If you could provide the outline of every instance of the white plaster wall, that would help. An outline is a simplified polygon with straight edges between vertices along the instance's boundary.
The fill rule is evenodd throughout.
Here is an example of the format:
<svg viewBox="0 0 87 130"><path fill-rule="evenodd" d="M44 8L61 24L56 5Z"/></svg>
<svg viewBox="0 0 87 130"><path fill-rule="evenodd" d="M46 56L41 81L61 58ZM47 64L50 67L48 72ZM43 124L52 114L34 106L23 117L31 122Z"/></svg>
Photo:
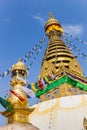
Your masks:
<svg viewBox="0 0 87 130"><path fill-rule="evenodd" d="M35 109L29 117L30 122L35 126L38 127L36 128L32 128L27 124L15 124L7 125L3 127L0 128L0 130L38 130L37 128L39 128L41 130L84 130L83 128L83 124L84 116L86 116L87 118L87 95L79 95L75 96L70 96L59 98L58 98L44 102L38 104L32 107L35 108Z"/></svg>
<svg viewBox="0 0 87 130"><path fill-rule="evenodd" d="M87 95L77 95L75 96L69 96L55 99L40 103L35 106L33 106L35 109L32 114L31 114L29 119L31 120L29 121L41 130L82 130L83 128L83 124L84 116L87 116Z"/></svg>

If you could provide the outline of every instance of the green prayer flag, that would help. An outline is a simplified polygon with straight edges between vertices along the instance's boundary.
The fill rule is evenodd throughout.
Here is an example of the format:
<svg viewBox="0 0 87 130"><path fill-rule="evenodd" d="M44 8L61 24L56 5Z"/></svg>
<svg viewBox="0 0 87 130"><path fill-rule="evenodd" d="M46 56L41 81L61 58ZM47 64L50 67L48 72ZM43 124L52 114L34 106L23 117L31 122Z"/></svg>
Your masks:
<svg viewBox="0 0 87 130"><path fill-rule="evenodd" d="M41 89L37 90L36 94L35 92L37 98L38 97L39 97L52 89L56 88L57 87L58 87L66 82L67 83L71 85L72 85L73 88L73 86L83 90L86 91L87 91L87 84L83 84L82 82L70 77L66 75L62 76L59 78L60 79L55 80L48 85L46 87L44 90L39 90Z"/></svg>
<svg viewBox="0 0 87 130"><path fill-rule="evenodd" d="M13 110L13 108L9 102L4 99L5 98L0 97L0 102L1 104L7 111L12 112Z"/></svg>

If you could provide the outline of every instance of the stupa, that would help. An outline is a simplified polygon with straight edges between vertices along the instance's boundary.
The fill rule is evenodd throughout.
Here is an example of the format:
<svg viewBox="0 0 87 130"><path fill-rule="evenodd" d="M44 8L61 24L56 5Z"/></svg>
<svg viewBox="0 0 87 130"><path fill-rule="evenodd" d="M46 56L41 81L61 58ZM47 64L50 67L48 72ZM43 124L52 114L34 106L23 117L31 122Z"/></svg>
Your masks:
<svg viewBox="0 0 87 130"><path fill-rule="evenodd" d="M22 129L20 125L25 125L25 129L22 130L27 130L27 124L32 126L32 130L35 130L33 129L39 130L37 129L44 130L87 130L87 79L84 75L80 65L76 57L77 56L74 56L70 50L65 44L61 37L63 32L62 26L61 26L60 22L53 17L52 13L51 12L48 20L45 25L45 32L49 39L49 42L45 52L39 76L38 77L38 81L32 84L31 87L35 93L36 97L40 98L40 103L28 108L28 103L26 95L21 90L20 92L20 87L22 86L26 86L27 82L26 81L26 77L27 73L25 65L19 61L16 65L13 66L12 72L12 76L11 85L13 88L10 95L7 100L11 103L15 111L11 112L6 111L2 113L2 114L7 117L8 121L8 125L4 127L0 128L0 130L5 130L7 126L10 130L12 125L16 125L14 129ZM11 94L18 93L18 98L19 96L20 100L17 98ZM19 77L21 78L15 78L15 77L15 75ZM19 64L23 65L22 69ZM24 101L23 102L19 101L22 100L24 99ZM31 130L29 127L28 130ZM22 99L21 98L22 95Z"/></svg>
<svg viewBox="0 0 87 130"><path fill-rule="evenodd" d="M41 103L38 104L32 107L35 108L35 109L30 116L30 122L36 126L41 130L83 130L87 130L87 117L86 119L87 111L87 78L85 78L83 72L79 63L77 59L66 45L62 39L61 37L63 32L62 26L61 26L60 22L53 17L52 13L51 12L48 20L45 25L45 32L49 39L49 42L45 52L44 57L42 61L42 64L40 72L38 79L38 85L36 85L35 93L38 98L40 98Z"/></svg>

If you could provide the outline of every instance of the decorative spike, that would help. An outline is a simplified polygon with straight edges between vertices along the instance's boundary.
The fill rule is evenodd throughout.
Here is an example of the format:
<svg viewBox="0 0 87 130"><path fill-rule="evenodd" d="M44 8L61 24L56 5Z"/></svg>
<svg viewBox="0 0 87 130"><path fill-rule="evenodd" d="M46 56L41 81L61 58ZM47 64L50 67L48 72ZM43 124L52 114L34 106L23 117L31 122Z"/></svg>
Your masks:
<svg viewBox="0 0 87 130"><path fill-rule="evenodd" d="M49 15L49 19L54 19L52 12L50 12Z"/></svg>

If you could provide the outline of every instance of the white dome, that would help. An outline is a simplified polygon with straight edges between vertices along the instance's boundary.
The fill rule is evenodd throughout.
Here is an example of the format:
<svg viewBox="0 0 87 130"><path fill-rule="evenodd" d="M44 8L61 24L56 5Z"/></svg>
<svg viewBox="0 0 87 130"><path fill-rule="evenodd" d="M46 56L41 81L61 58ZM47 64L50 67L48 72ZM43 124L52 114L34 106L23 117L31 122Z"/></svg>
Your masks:
<svg viewBox="0 0 87 130"><path fill-rule="evenodd" d="M86 114L87 116L87 95L77 95L75 96L68 96L60 98L55 99L40 103L33 107L35 107L36 108L32 114L30 116L30 122L41 130L50 130L48 129L55 130L81 130L83 129L83 125L84 117L87 117Z"/></svg>

